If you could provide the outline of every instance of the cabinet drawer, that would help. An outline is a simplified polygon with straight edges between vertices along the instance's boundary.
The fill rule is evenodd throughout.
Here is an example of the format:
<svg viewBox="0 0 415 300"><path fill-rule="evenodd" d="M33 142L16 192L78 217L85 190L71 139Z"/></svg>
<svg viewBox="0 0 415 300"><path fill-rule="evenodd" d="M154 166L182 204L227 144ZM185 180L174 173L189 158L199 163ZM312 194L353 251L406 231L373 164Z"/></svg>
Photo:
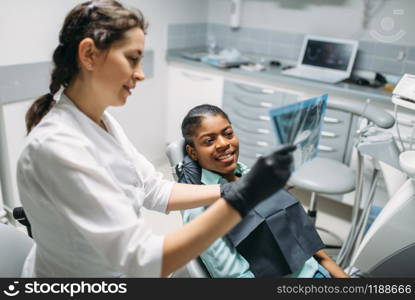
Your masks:
<svg viewBox="0 0 415 300"><path fill-rule="evenodd" d="M300 97L301 93L296 93L296 92L278 88L264 87L247 84L236 82L229 81L225 81L224 88L225 93L233 95L237 95L249 97L254 97L257 99L277 105L283 105L285 100L290 101L296 100Z"/></svg>
<svg viewBox="0 0 415 300"><path fill-rule="evenodd" d="M226 110L234 128L238 133L256 134L261 136L261 138L269 140L275 139L274 137L274 133L271 126L269 121L264 121L246 120L235 114L231 110Z"/></svg>
<svg viewBox="0 0 415 300"><path fill-rule="evenodd" d="M322 145L330 147L344 150L347 140L347 136L338 137L334 138L328 138L321 135L320 138L320 145Z"/></svg>
<svg viewBox="0 0 415 300"><path fill-rule="evenodd" d="M269 149L274 148L277 144L274 135L266 136L267 135L252 134L248 133L235 129L235 131L241 143L254 147Z"/></svg>
<svg viewBox="0 0 415 300"><path fill-rule="evenodd" d="M244 95L246 94L236 92L231 94L225 91L224 98L224 102L228 101L231 105L247 107L253 108L262 109L267 112L269 109L280 106L284 105L284 95L280 94L273 97L269 99L263 99L260 97L253 95Z"/></svg>
<svg viewBox="0 0 415 300"><path fill-rule="evenodd" d="M226 106L226 110L227 108L232 114L244 119L249 122L250 121L259 121L266 122L270 127L270 117L268 114L267 110L261 109L251 108L239 106L240 107L230 106Z"/></svg>
<svg viewBox="0 0 415 300"><path fill-rule="evenodd" d="M332 152L326 152L319 150L318 154L317 156L319 157L331 159L336 160L342 162L343 155L340 153L336 151Z"/></svg>
<svg viewBox="0 0 415 300"><path fill-rule="evenodd" d="M339 161L343 161L344 154L345 150L345 148L332 143L327 143L329 142L322 140L324 139L320 139L318 156L321 157L334 159Z"/></svg>
<svg viewBox="0 0 415 300"><path fill-rule="evenodd" d="M343 161L347 145L352 116L348 113L340 111L328 109L325 116L322 128L320 143L320 147L319 156L334 159L339 161Z"/></svg>
<svg viewBox="0 0 415 300"><path fill-rule="evenodd" d="M240 141L240 154L248 158L255 159L256 159L261 156L265 155L271 152L272 148L269 148L254 146L247 144L242 141Z"/></svg>
<svg viewBox="0 0 415 300"><path fill-rule="evenodd" d="M333 138L338 137L342 138L343 137L347 138L350 127L351 119L351 114L339 111L328 109L326 112L324 119L322 128L322 132L325 132L327 137L333 136Z"/></svg>

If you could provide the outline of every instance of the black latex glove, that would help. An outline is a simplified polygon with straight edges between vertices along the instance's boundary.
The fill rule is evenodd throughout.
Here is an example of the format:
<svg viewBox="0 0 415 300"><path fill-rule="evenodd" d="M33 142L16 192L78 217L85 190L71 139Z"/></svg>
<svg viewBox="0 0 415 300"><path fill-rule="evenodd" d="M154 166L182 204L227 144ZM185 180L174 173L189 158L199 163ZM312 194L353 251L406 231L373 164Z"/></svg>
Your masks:
<svg viewBox="0 0 415 300"><path fill-rule="evenodd" d="M238 181L226 183L220 186L221 196L223 198L244 217L253 207L261 201L267 198L285 186L291 174L291 165L293 160L292 153L296 148L296 146L290 145L282 148L264 157L260 157L252 167L251 170Z"/></svg>

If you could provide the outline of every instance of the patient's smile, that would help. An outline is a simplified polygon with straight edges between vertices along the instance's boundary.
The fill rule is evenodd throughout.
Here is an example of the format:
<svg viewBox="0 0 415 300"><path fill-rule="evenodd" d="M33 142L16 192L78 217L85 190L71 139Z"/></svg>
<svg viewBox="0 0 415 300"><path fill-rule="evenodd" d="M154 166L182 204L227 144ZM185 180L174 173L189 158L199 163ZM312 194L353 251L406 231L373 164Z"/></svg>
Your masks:
<svg viewBox="0 0 415 300"><path fill-rule="evenodd" d="M217 158L216 159L220 161L225 162L232 161L233 159L233 157L234 153L232 152L233 153L228 153L224 155L220 156Z"/></svg>

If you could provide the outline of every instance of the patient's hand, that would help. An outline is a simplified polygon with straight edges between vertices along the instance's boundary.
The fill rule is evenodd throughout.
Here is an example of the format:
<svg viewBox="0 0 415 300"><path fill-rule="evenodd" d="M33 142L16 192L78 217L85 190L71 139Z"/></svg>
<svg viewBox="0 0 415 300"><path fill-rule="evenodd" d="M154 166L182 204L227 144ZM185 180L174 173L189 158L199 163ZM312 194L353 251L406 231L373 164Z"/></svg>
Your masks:
<svg viewBox="0 0 415 300"><path fill-rule="evenodd" d="M315 253L314 257L322 266L328 270L332 277L337 278L350 278L350 276L344 272L342 268L338 265L337 265L335 261L328 256L323 250L320 250Z"/></svg>

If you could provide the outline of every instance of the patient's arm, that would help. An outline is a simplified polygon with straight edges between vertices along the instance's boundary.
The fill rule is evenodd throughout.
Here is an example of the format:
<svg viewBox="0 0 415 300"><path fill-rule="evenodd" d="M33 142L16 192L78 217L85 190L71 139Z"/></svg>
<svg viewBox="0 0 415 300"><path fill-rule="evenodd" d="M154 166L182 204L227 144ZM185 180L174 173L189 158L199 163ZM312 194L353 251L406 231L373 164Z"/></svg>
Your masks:
<svg viewBox="0 0 415 300"><path fill-rule="evenodd" d="M221 197L219 185L196 185L176 183L173 187L167 208L167 211L180 210L188 209L201 206L206 206L210 205Z"/></svg>
<svg viewBox="0 0 415 300"><path fill-rule="evenodd" d="M314 257L322 266L328 270L332 277L339 278L349 278L349 276L342 270L340 266L337 265L335 261L328 256L323 250L318 250L314 255Z"/></svg>

